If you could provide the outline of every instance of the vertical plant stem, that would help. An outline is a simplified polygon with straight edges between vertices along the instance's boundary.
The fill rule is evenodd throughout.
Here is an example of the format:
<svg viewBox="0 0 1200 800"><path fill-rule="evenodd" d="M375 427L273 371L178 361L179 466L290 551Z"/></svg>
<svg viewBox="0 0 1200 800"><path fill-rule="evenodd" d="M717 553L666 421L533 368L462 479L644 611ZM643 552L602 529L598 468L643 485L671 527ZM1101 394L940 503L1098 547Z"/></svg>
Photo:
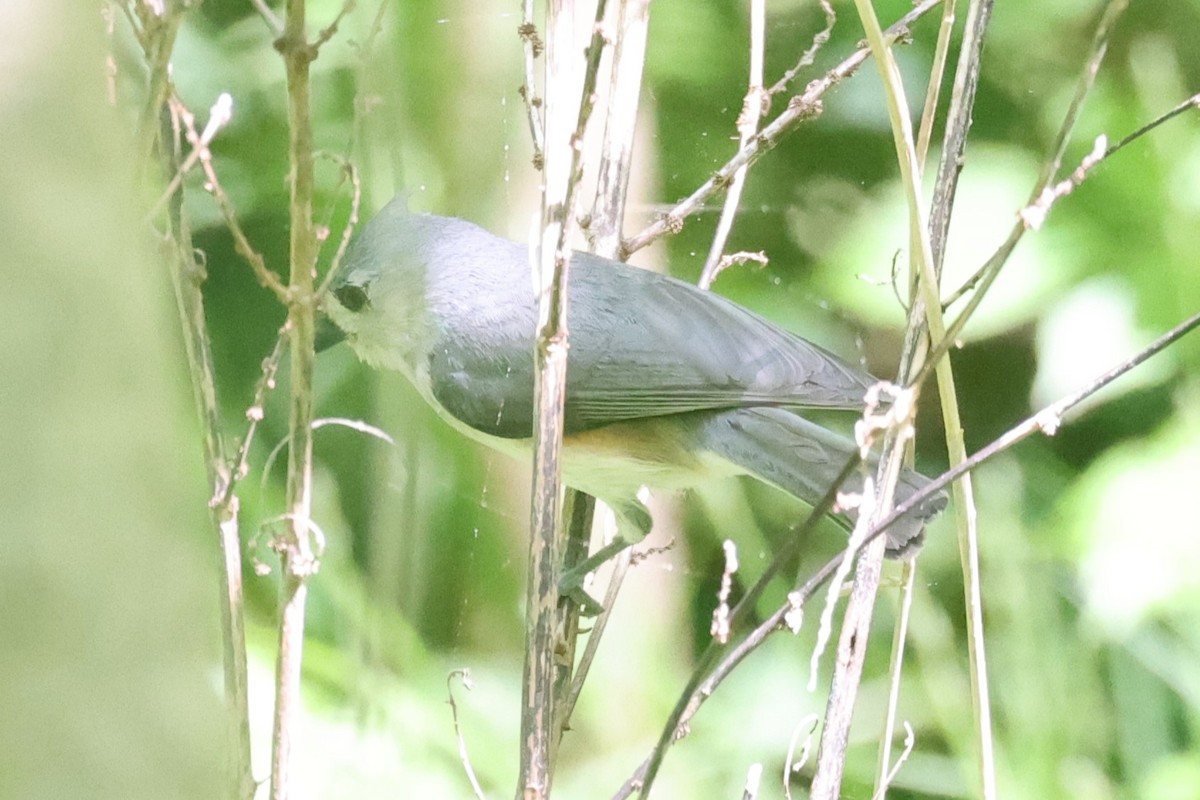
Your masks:
<svg viewBox="0 0 1200 800"><path fill-rule="evenodd" d="M178 183L166 192L171 252L165 253L173 266L172 277L196 406L200 421L207 477L211 493L209 510L220 553L220 610L228 740L229 796L252 800L256 787L252 772L245 627L238 497L231 491L235 468L231 465L217 402L215 370L201 287L205 276L203 267L197 263L189 225L184 214L182 184ZM175 5L165 19L154 17L148 6L138 7L144 26L140 39L152 72L141 134L147 171L156 144L166 176L180 176L184 168L179 147L178 127L180 120L169 103L172 93L168 67L183 9Z"/></svg>
<svg viewBox="0 0 1200 800"><path fill-rule="evenodd" d="M982 47L992 8L992 0L970 0L944 137L942 157L935 186L929 230L933 274L940 280L953 203L965 149L982 61ZM970 476L965 476L954 484L956 518L964 591L972 710L976 731L980 794L985 800L997 797L989 683L984 638L977 527ZM943 414L951 465L963 462L967 455L957 408L946 404L946 389L954 389L951 384L943 389ZM940 322L941 308L925 309L933 330ZM938 370L950 371L947 358L939 361ZM939 371L939 387L943 387L944 375Z"/></svg>
<svg viewBox="0 0 1200 800"><path fill-rule="evenodd" d="M221 430L210 338L205 320L201 287L202 269L195 261L190 232L182 218L179 199L172 201L173 261L177 268L173 271L177 302L183 325L185 350L192 379L196 405L201 419L206 469L213 501L210 505L210 515L216 532L221 559L221 596L220 607L225 693L228 716L232 796L249 800L254 796L255 784L251 770L243 589L237 494L226 491L232 479L227 449Z"/></svg>
<svg viewBox="0 0 1200 800"><path fill-rule="evenodd" d="M892 650L889 665L889 691L877 762L875 788L878 798L886 798L887 786L895 771L891 762L892 743L897 724L902 673L917 565L917 558L904 561L899 607L893 632ZM924 175L929 144L931 140L954 27L955 1L949 0L944 5L916 145L916 169L918 175ZM907 324L900 373L909 384L914 365L922 363L927 353L927 336L919 315L913 314ZM910 280L910 302L915 303L917 288ZM931 250L935 255L940 252L937 242L931 242Z"/></svg>
<svg viewBox="0 0 1200 800"><path fill-rule="evenodd" d="M300 700L300 684L308 577L317 571L319 553L313 548L314 530L311 519L312 463L312 392L314 317L313 277L318 247L312 224L313 186L313 152L308 71L317 51L306 39L305 0L288 0L283 36L275 43L285 60L288 100L290 211L290 248L289 307L291 382L286 516L288 529L281 546L283 592L277 667L271 782L271 799L283 800L289 796L292 747Z"/></svg>
<svg viewBox="0 0 1200 800"><path fill-rule="evenodd" d="M566 299L570 249L565 246L573 219L570 206L573 165L571 133L576 109L571 100L578 68L574 50L574 6L561 0L552 0L547 7L544 135L545 153L541 230L537 262L539 269L539 314L535 347L535 395L537 404L534 431L534 466L526 602L525 662L522 697L520 767L516 797L520 800L540 800L550 795L555 715L555 642L560 571L559 535L562 525L561 456L564 422L568 335Z"/></svg>
<svg viewBox="0 0 1200 800"><path fill-rule="evenodd" d="M594 252L606 257L616 259L620 256L621 233L632 160L634 139L648 33L650 0L619 0L608 103L599 162L596 195L589 232L592 238Z"/></svg>
<svg viewBox="0 0 1200 800"><path fill-rule="evenodd" d="M811 796L818 800L837 798L840 792L850 721L862 668L870 619L878 584L883 545L876 540L860 558L838 648L838 659L827 709ZM932 256L919 192L920 168L904 90L897 65L869 0L856 0L856 6L883 81L901 177L908 206L910 239L913 267L923 302L935 306L927 321L935 341L944 337L944 327L941 323L936 281L932 274ZM889 436L881 456L880 485L882 498L878 508L885 513L889 510L890 499L900 462L899 437ZM957 406L948 359L938 365L939 389L948 414L956 418ZM900 380L905 383L914 364L906 360L900 371Z"/></svg>

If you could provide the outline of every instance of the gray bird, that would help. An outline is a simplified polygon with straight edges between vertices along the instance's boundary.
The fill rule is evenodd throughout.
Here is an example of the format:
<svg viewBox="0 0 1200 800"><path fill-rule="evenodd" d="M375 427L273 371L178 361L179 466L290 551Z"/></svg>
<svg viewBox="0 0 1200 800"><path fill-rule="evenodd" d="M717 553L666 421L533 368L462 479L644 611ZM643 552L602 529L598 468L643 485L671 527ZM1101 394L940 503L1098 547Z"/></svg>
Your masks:
<svg viewBox="0 0 1200 800"><path fill-rule="evenodd" d="M587 568L642 538L651 529L650 511L635 497L641 487L681 489L718 476L750 475L812 505L820 500L855 449L854 443L793 413L792 408L863 410L865 392L876 380L828 352L720 296L666 276L579 251L572 256L568 287L569 346L562 476L565 483L605 501L616 513L619 539L587 562ZM402 197L384 207L357 235L324 300L324 311L340 331L320 337L322 347L343 336L363 361L377 368L400 371L452 428L500 452L527 459L531 453L534 407L534 345L537 311L528 247L494 235L464 220L409 212ZM948 501L944 493L933 496L887 531L888 552L899 555L920 541L926 521L940 513ZM906 469L897 488L897 504L927 484L929 479ZM844 489L858 492L862 480L855 476ZM839 515L853 522L854 510Z"/></svg>

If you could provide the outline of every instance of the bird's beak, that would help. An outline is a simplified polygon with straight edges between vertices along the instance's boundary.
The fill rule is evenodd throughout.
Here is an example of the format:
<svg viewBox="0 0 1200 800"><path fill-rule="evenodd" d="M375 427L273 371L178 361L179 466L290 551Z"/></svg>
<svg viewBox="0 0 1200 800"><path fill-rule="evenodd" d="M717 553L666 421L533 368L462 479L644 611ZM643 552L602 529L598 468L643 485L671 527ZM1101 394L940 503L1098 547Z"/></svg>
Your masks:
<svg viewBox="0 0 1200 800"><path fill-rule="evenodd" d="M319 353L339 343L345 339L345 333L327 316L322 314L317 318L315 336L315 352Z"/></svg>

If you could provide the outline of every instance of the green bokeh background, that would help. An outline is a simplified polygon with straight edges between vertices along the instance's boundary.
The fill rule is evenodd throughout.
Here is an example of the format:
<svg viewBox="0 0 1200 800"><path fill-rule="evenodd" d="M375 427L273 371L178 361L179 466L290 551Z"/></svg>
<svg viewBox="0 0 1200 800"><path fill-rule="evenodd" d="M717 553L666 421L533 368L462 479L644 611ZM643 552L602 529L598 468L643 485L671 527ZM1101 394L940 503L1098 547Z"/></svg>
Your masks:
<svg viewBox="0 0 1200 800"><path fill-rule="evenodd" d="M216 796L220 662L215 537L208 527L200 443L168 274L143 219L157 191L136 191L131 142L146 71L121 13L109 37L94 7L8 0L0 14L11 41L0 54L1 263L6 280L0 303L4 537L0 557L0 791L2 797ZM1071 417L1056 437L1030 440L976 474L999 778L1004 798L1194 798L1200 793L1200 519L1191 503L1200 482L1200 339L1185 339ZM340 347L317 360L317 414L364 419L394 436L395 447L338 426L318 430L315 516L329 541L310 599L297 797L468 797L446 699L447 672L469 667L474 690L455 689L466 746L489 797L510 793L516 773L528 469L468 444L438 421L399 377L371 373ZM953 356L969 450L977 449L1027 415L1125 357L1200 307L1200 112L1191 112L1106 162L1025 241ZM517 2L384 2L378 33L371 33L379 2L359 2L312 67L316 145L359 166L367 214L405 188L414 207L467 218L515 238L526 238L538 203L523 107ZM904 209L879 81L871 65L826 97L824 114L790 135L752 170L729 249L766 251L770 265L728 270L715 289L887 376L893 374L903 315L888 281L893 256L905 247ZM633 570L562 755L555 793L566 798L609 796L646 754L706 638L725 537L736 540L750 581L801 508L760 485L726 482L662 502L654 544L677 543ZM950 285L974 270L1003 238L1041 168L1088 50L1097 3L1008 0L995 10L947 262ZM656 0L626 230L631 234L702 182L732 154L746 78L747 3ZM218 171L246 231L272 268L287 274L286 110L282 67L265 24L242 0L207 0L187 14L172 61L177 88L201 119L222 91L234 96L234 118L213 144ZM916 750L896 781L895 798L975 796L959 558L948 520L931 529L919 575L900 714L916 729ZM737 797L751 762L779 776L792 732L824 699L806 690L813 632L772 640L707 705L664 764L659 797ZM1188 0L1144 0L1123 16L1066 158L1072 168L1102 132L1117 139L1200 89L1200 8ZM187 208L209 271L205 291L227 432L236 436L283 312L240 259L196 175L187 182ZM248 561L274 559L253 535L283 510L283 459L263 475L269 450L286 436L286 388L273 394L241 494ZM855 725L844 796L868 797L883 703L893 600L882 602ZM277 588L247 569L256 774L266 775ZM767 80L789 68L824 22L812 2L768 4ZM690 218L684 231L633 260L694 280L718 216L715 205ZM923 21L898 56L914 108L922 98L937 23ZM318 213L337 240L350 208L333 163L320 164ZM933 474L946 466L938 410L930 404L921 415L918 466ZM817 65L839 61L863 37L851 7L838 2L839 22ZM801 566L818 565L841 541L832 527L819 534ZM312 31L333 19L340 1L309 2ZM115 103L106 102L105 55L115 64ZM884 24L905 11L903 2L879 2ZM784 796L774 776L758 796Z"/></svg>

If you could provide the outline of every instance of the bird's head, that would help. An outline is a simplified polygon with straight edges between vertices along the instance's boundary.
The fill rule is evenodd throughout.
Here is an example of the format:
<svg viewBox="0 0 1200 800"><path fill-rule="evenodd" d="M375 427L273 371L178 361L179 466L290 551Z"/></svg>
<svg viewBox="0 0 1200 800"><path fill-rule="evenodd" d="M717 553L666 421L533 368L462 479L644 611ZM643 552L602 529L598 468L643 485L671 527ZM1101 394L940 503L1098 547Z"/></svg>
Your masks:
<svg viewBox="0 0 1200 800"><path fill-rule="evenodd" d="M375 366L398 370L411 376L428 335L427 274L431 247L436 243L436 232L429 223L437 218L408 212L404 197L398 197L382 209L359 231L321 302L325 317L317 331L317 351L345 339L362 359Z"/></svg>

